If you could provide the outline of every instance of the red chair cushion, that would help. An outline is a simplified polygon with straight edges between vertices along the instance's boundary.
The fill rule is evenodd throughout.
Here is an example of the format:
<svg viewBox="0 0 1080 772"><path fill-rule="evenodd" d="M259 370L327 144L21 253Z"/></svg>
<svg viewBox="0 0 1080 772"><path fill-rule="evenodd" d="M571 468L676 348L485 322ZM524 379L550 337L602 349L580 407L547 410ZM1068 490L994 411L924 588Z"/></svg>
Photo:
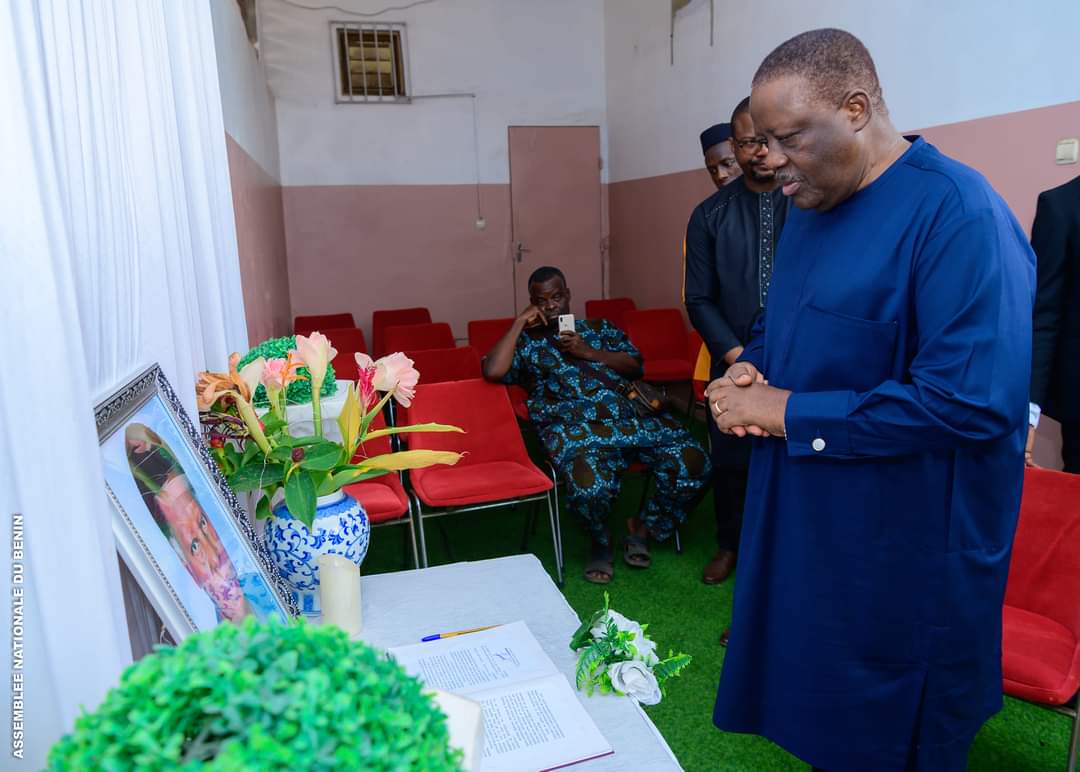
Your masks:
<svg viewBox="0 0 1080 772"><path fill-rule="evenodd" d="M676 309L647 309L627 312L625 319L627 335L643 357L645 369L645 379L665 381L688 380L692 377L693 368L696 363L696 355L693 362L688 360L689 343L687 329L681 312Z"/></svg>
<svg viewBox="0 0 1080 772"><path fill-rule="evenodd" d="M352 353L339 354L332 363L335 375L336 381L358 381L359 369ZM339 385L339 389L344 387Z"/></svg>
<svg viewBox="0 0 1080 772"><path fill-rule="evenodd" d="M553 481L534 467L524 465L515 461L492 461L475 464L449 467L436 466L410 472L410 479L417 494L424 503L436 507L460 506L502 499L509 499L541 493L551 489Z"/></svg>
<svg viewBox="0 0 1080 772"><path fill-rule="evenodd" d="M692 364L696 365L703 344L703 340L697 330L691 329L687 336L688 349L687 352L687 358Z"/></svg>
<svg viewBox="0 0 1080 772"><path fill-rule="evenodd" d="M522 421L529 422L530 418L527 405L528 394L522 387L515 385L509 385L507 388L512 407L516 416Z"/></svg>
<svg viewBox="0 0 1080 772"><path fill-rule="evenodd" d="M458 348L445 348L414 350L405 349L404 353L414 361L414 366L419 371L422 382L433 383L481 378L482 374L479 354L471 345Z"/></svg>
<svg viewBox="0 0 1080 772"><path fill-rule="evenodd" d="M476 320L468 322L467 331L469 344L475 348L481 357L486 356L494 345L507 331L513 323L513 317L484 320Z"/></svg>
<svg viewBox="0 0 1080 772"><path fill-rule="evenodd" d="M1080 687L1080 645L1069 630L1057 622L1035 613L1006 605L1003 610L1003 659L1004 691L1010 695L1045 704L1062 705L1071 699Z"/></svg>
<svg viewBox="0 0 1080 772"><path fill-rule="evenodd" d="M692 374L692 364L684 359L646 359L644 365L644 381L682 381L689 380Z"/></svg>
<svg viewBox="0 0 1080 772"><path fill-rule="evenodd" d="M423 324L399 325L387 327L383 334L384 354L399 351L422 350L448 348L456 348L456 341L448 323L425 323Z"/></svg>
<svg viewBox="0 0 1080 772"><path fill-rule="evenodd" d="M438 433L418 432L407 435L410 449L452 450L464 454L456 466L449 467L440 465L408 472L414 488L422 501L432 506L454 506L509 499L544 492L552 487L551 480L535 467L528 455L505 387L478 379L473 380L428 384L420 382L407 418L410 423L440 422L461 427L465 433Z"/></svg>
<svg viewBox="0 0 1080 772"><path fill-rule="evenodd" d="M343 489L358 500L367 513L370 523L375 524L399 519L408 513L408 502L407 497L396 474L390 473L381 477L347 486Z"/></svg>
<svg viewBox="0 0 1080 772"><path fill-rule="evenodd" d="M636 310L636 303L631 298L612 298L603 300L590 300L586 301L585 309L587 318L601 318L607 320L616 327L622 330L626 331L625 318L627 312Z"/></svg>
<svg viewBox="0 0 1080 772"><path fill-rule="evenodd" d="M313 331L337 328L355 327L355 322L351 313L337 313L335 314L307 315L297 315L294 320L294 334L307 335Z"/></svg>
<svg viewBox="0 0 1080 772"><path fill-rule="evenodd" d="M322 333L328 338L335 349L339 352L339 357L346 354L351 359L354 352L367 353L366 340L362 330L354 327L347 328L333 328L321 329Z"/></svg>
<svg viewBox="0 0 1080 772"><path fill-rule="evenodd" d="M391 326L431 323L430 311L425 307L412 308L374 311L372 315L372 353L375 358L381 357L386 351L384 344L384 331Z"/></svg>

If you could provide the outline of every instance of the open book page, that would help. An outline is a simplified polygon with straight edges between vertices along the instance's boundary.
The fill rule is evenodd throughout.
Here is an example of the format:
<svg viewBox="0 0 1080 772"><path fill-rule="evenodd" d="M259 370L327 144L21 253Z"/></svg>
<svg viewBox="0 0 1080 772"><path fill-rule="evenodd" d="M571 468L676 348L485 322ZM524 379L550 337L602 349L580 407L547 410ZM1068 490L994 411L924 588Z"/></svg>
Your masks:
<svg viewBox="0 0 1080 772"><path fill-rule="evenodd" d="M390 653L409 673L418 677L428 686L459 694L480 703L483 713L484 746L480 766L481 772L521 772L525 770L550 770L612 753L612 749L582 705L577 695L523 622L516 622L485 631L390 649Z"/></svg>
<svg viewBox="0 0 1080 772"><path fill-rule="evenodd" d="M596 726L563 676L556 674L521 685L497 688L470 697L480 702L483 711L484 743L480 766L481 772L519 772L523 770L548 770L611 754L612 748Z"/></svg>
<svg viewBox="0 0 1080 772"><path fill-rule="evenodd" d="M467 696L478 691L559 673L524 622L519 621L491 629L465 635L390 649L390 654L410 673L420 678L427 686Z"/></svg>

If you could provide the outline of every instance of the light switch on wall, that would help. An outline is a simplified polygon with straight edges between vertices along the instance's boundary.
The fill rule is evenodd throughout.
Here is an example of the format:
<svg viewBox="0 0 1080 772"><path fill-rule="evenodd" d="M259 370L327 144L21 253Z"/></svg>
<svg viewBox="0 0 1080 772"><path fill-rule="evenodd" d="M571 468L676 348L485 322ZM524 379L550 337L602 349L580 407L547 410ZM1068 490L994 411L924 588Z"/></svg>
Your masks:
<svg viewBox="0 0 1080 772"><path fill-rule="evenodd" d="M1076 138L1065 139L1059 140L1056 147L1056 164L1061 165L1077 163L1078 158L1078 147L1080 147L1080 141Z"/></svg>

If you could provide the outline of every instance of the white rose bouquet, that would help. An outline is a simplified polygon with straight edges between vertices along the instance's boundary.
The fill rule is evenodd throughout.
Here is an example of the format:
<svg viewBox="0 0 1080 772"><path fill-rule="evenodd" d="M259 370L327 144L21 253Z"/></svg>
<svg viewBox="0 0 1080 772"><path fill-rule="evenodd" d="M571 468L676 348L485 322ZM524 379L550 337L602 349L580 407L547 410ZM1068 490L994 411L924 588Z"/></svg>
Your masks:
<svg viewBox="0 0 1080 772"><path fill-rule="evenodd" d="M642 704L651 705L659 703L664 692L664 682L677 675L691 662L691 657L684 653L676 654L670 651L666 659L660 659L656 653L657 644L646 636L647 625L642 625L609 608L609 596L605 593L605 605L581 625L570 642L570 648L579 654L576 676L576 687L590 695L595 688L604 693L628 695Z"/></svg>

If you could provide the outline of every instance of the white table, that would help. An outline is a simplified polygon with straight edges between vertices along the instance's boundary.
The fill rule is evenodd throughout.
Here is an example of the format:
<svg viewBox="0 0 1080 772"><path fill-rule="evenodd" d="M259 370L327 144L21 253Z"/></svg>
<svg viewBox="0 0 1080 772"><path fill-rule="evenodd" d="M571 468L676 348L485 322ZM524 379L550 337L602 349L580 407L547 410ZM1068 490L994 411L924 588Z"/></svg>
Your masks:
<svg viewBox="0 0 1080 772"><path fill-rule="evenodd" d="M363 628L359 638L381 649L415 643L428 634L524 620L552 660L573 687L576 657L567 644L581 622L535 556L528 554L474 562L464 562L416 570L362 577ZM643 710L631 698L596 694L592 698L579 693L582 703L615 751L614 755L580 764L581 771L621 770L628 772L656 772L682 769L664 739Z"/></svg>

